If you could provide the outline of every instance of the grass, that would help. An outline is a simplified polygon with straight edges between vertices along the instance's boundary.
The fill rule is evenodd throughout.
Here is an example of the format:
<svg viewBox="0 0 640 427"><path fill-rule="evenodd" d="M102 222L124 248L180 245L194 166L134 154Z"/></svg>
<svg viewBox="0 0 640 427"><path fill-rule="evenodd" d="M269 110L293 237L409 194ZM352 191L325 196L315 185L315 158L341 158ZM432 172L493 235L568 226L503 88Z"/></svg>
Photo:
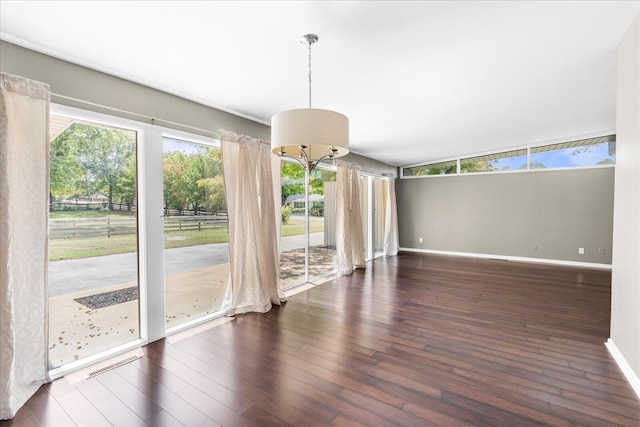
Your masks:
<svg viewBox="0 0 640 427"><path fill-rule="evenodd" d="M60 239L50 240L50 261L85 258L132 252L137 251L137 239L135 235L69 239ZM165 233L165 249L216 243L228 242L228 232L227 228L200 230ZM97 211L63 211L51 213L50 218L90 218L131 216L131 214ZM304 220L291 218L288 224L283 224L281 234L283 236L299 235L304 233ZM320 232L324 230L323 221L313 220L310 223L310 232ZM84 215L88 213L93 216Z"/></svg>
<svg viewBox="0 0 640 427"><path fill-rule="evenodd" d="M81 210L79 211L54 211L49 213L50 219L83 219L106 218L110 218L135 217L135 212L113 211L91 210Z"/></svg>
<svg viewBox="0 0 640 427"><path fill-rule="evenodd" d="M50 261L54 261L84 258L123 253L134 252L137 247L136 235L125 235L122 236L68 239L60 239L50 240L49 247L49 257Z"/></svg>
<svg viewBox="0 0 640 427"><path fill-rule="evenodd" d="M282 225L281 236L287 236L304 234L304 219L289 219L288 223ZM320 232L324 231L324 223L325 222L311 219L310 224L310 233Z"/></svg>

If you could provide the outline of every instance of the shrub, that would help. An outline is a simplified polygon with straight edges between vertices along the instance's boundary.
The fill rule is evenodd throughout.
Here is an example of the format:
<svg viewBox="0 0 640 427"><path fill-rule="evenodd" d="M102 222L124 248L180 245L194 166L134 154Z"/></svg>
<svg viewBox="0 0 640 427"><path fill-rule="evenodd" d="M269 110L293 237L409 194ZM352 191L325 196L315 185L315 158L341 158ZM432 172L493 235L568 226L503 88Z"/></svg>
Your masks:
<svg viewBox="0 0 640 427"><path fill-rule="evenodd" d="M288 206L282 206L281 215L282 220L282 224L287 224L290 218L292 213L292 209Z"/></svg>
<svg viewBox="0 0 640 427"><path fill-rule="evenodd" d="M324 216L324 202L322 201L320 202L315 202L313 203L309 212L310 215L320 217Z"/></svg>

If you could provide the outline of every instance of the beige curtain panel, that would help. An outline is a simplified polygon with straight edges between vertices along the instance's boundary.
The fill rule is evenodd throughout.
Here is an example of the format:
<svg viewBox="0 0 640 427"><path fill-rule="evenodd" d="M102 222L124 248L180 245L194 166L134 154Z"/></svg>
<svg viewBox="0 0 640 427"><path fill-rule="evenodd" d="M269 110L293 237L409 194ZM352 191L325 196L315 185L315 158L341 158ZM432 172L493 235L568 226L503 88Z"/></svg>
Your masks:
<svg viewBox="0 0 640 427"><path fill-rule="evenodd" d="M280 286L279 269L279 235L276 221L280 221L280 214L276 215L276 207L280 210L280 203L275 201L279 194L274 188L275 182L273 170L274 156L270 150L270 146L263 141L221 130L221 148L229 224L229 242L230 282L224 304L228 307L227 315L232 315L250 312L268 312L274 304L278 305L286 300Z"/></svg>
<svg viewBox="0 0 640 427"><path fill-rule="evenodd" d="M48 239L49 149L48 135L49 105L49 85L0 72L0 388L0 419L10 419L48 378L47 349L48 332L47 307Z"/></svg>
<svg viewBox="0 0 640 427"><path fill-rule="evenodd" d="M387 198L386 203L384 237L384 256L388 257L398 255L399 241L397 214L397 208L395 186L395 177L389 175L386 179L388 187L386 193Z"/></svg>
<svg viewBox="0 0 640 427"><path fill-rule="evenodd" d="M355 268L365 268L365 261L364 244L360 203L360 169L358 165L342 161L336 161L337 166L336 187L336 223L335 227L336 239L336 248L338 259L338 271L339 275L351 274Z"/></svg>

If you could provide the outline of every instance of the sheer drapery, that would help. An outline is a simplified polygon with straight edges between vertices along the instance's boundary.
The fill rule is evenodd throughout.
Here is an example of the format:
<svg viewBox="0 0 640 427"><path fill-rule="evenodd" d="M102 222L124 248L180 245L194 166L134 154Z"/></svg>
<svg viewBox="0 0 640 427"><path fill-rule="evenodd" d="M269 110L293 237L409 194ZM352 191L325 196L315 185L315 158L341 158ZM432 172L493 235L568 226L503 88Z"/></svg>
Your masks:
<svg viewBox="0 0 640 427"><path fill-rule="evenodd" d="M398 254L399 240L398 233L397 210L395 186L395 176L387 176L386 179L388 188L386 194L387 196L385 214L384 243L384 256L395 256Z"/></svg>
<svg viewBox="0 0 640 427"><path fill-rule="evenodd" d="M335 227L336 239L336 247L338 258L338 273L342 275L352 273L355 268L365 268L365 257L360 204L360 169L358 165L337 160L336 195L336 223Z"/></svg>
<svg viewBox="0 0 640 427"><path fill-rule="evenodd" d="M249 312L268 312L274 304L279 304L286 300L280 286L277 222L281 217L276 215L276 207L280 208L280 203L275 200L273 165L274 161L269 145L260 140L229 132L221 131L221 149L229 225L229 239L230 281L225 304L228 308L227 314L232 315Z"/></svg>
<svg viewBox="0 0 640 427"><path fill-rule="evenodd" d="M47 322L48 229L49 161L48 126L49 116L49 85L4 73L0 73L0 351L0 419L11 419L20 408L47 378Z"/></svg>

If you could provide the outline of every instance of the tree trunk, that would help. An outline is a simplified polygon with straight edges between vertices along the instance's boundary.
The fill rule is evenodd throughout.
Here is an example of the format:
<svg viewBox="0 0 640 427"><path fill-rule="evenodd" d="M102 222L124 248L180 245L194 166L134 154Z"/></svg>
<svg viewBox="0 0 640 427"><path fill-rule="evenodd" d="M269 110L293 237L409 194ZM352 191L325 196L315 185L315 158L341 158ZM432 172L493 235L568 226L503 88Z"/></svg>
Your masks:
<svg viewBox="0 0 640 427"><path fill-rule="evenodd" d="M113 186L111 185L109 185L108 194L108 208L111 212L113 209Z"/></svg>

